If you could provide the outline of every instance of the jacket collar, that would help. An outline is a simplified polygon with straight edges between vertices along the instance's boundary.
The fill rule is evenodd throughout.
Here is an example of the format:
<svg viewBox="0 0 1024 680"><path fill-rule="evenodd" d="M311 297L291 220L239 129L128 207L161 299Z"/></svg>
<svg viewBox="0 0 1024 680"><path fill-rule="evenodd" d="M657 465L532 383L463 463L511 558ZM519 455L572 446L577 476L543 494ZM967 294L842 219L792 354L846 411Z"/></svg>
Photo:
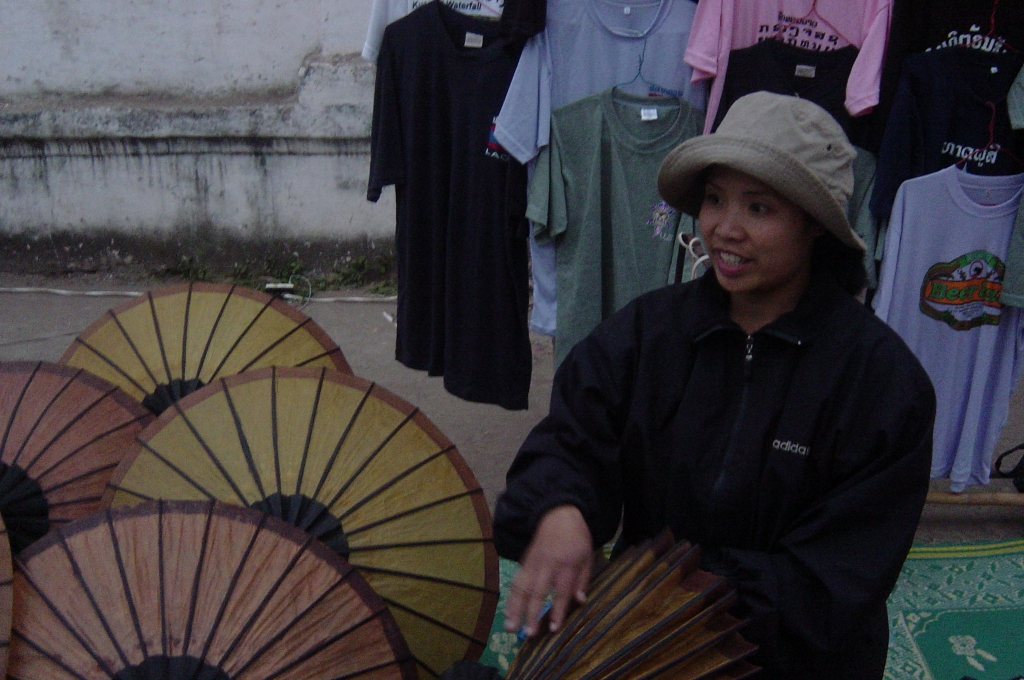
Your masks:
<svg viewBox="0 0 1024 680"><path fill-rule="evenodd" d="M794 344L801 345L812 341L828 322L828 318L838 307L852 299L827 272L812 270L809 286L799 301L796 308L755 332L755 336L761 334L771 335ZM717 331L729 329L743 333L742 329L729 317L729 295L718 283L713 270L709 269L696 283L697 320L694 341L698 342Z"/></svg>

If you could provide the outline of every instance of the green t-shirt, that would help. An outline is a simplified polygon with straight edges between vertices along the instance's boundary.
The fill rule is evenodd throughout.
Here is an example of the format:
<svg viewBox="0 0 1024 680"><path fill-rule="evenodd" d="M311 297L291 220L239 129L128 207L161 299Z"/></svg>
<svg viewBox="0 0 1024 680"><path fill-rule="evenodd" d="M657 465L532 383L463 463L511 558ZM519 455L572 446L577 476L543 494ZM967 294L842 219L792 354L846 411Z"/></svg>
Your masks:
<svg viewBox="0 0 1024 680"><path fill-rule="evenodd" d="M1022 69L1012 85L1007 98L1010 119L1013 129L1020 129L1024 128L1024 69Z"/></svg>
<svg viewBox="0 0 1024 680"><path fill-rule="evenodd" d="M557 325L555 360L558 365L571 348L598 324L638 295L671 282L676 252L676 233L681 228L692 234L692 219L681 215L662 200L657 189L658 170L667 153L687 139L702 133L704 113L675 98L655 99L632 95L615 87L577 101L552 112L550 142L538 158L530 188L527 215L534 223L537 240L553 239L556 245Z"/></svg>

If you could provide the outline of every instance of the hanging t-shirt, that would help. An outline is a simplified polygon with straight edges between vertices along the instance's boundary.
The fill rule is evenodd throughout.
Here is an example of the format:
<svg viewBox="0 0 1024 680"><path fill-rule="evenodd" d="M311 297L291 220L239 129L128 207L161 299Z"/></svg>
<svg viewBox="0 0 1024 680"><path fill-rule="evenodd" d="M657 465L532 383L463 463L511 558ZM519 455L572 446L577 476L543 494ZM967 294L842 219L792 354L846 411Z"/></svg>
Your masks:
<svg viewBox="0 0 1024 680"><path fill-rule="evenodd" d="M688 0L655 0L639 4L622 0L549 0L545 30L527 42L496 125L495 137L517 160L527 163L548 143L551 111L586 96L634 79L642 59L642 82L648 84L650 95L672 94L703 110L706 104L707 88L705 83L691 84L691 69L683 63L683 55L688 41L696 5ZM555 335L557 306L554 245L532 241L531 246L531 269L533 277L533 306L531 326L536 332Z"/></svg>
<svg viewBox="0 0 1024 680"><path fill-rule="evenodd" d="M461 14L436 1L423 6L386 28L378 64L373 121L368 199L376 201L385 185L396 185L398 304L396 358L407 366L443 376L446 390L467 400L499 404L510 409L526 408L532 363L527 323L528 293L526 199L526 170L493 139L493 124L516 65L522 41L498 35L498 25Z"/></svg>
<svg viewBox="0 0 1024 680"><path fill-rule="evenodd" d="M529 37L543 30L546 10L546 0L440 0L445 4L465 14L498 21L504 34L512 36ZM432 0L373 0L367 34L362 51L362 58L376 63L384 31L387 25L407 15L415 9Z"/></svg>
<svg viewBox="0 0 1024 680"><path fill-rule="evenodd" d="M1024 54L987 53L975 50L943 49L912 55L906 59L898 93L889 120L879 157L876 184L871 200L871 209L879 217L887 217L899 186L908 179L930 173L959 162L971 173L988 175L1009 174L1024 170L1014 158L1018 155L1017 142L1010 127L1006 101L1006 96L1013 79L1024 63Z"/></svg>
<svg viewBox="0 0 1024 680"><path fill-rule="evenodd" d="M880 238L885 238L879 232L879 222L871 212L869 206L869 200L873 189L877 167L875 155L855 145L854 149L856 153L853 163L853 174L854 178L853 191L847 205L847 216L852 228L865 244L864 263L867 276L866 287L873 291L877 286L877 264L880 259L876 254L882 248L878 242Z"/></svg>
<svg viewBox="0 0 1024 680"><path fill-rule="evenodd" d="M1007 98L1009 115L1011 122L1011 126L1015 129L1024 129L1024 68L1022 68L1012 86Z"/></svg>
<svg viewBox="0 0 1024 680"><path fill-rule="evenodd" d="M684 102L672 99L655 100L622 92L615 88L582 99L552 112L550 144L540 153L530 188L527 216L556 243L558 308L555 362L559 365L570 349L602 321L638 295L670 283L679 215L661 199L657 187L658 170L667 153L684 141L701 133L703 114Z"/></svg>
<svg viewBox="0 0 1024 680"><path fill-rule="evenodd" d="M799 48L821 51L833 50L852 45L860 50L847 81L845 107L853 117L868 112L878 101L878 93L889 22L891 0L722 0L700 0L693 25L693 37L686 50L686 62L693 66L693 79L713 79L708 105L705 132L709 132L716 118L732 51L752 46L759 41L776 38Z"/></svg>
<svg viewBox="0 0 1024 680"><path fill-rule="evenodd" d="M835 50L817 51L793 46L777 40L765 40L748 47L732 51L729 57L730 67L726 74L721 98L712 131L716 130L731 105L742 96L758 91L797 96L814 102L830 113L849 135L850 117L844 106L847 82L859 51L852 45Z"/></svg>
<svg viewBox="0 0 1024 680"><path fill-rule="evenodd" d="M878 291L873 301L876 313L901 335L928 372L937 395L932 478L950 478L952 491L960 492L969 484L987 484L992 455L1008 413L1010 394L1019 377L1024 339L1024 310L1003 306L1000 297L1011 228L1024 185L1024 175L975 176L953 167L907 181L898 191L888 232Z"/></svg>
<svg viewBox="0 0 1024 680"><path fill-rule="evenodd" d="M1006 264L1006 276L1004 284L1003 299L1005 304L1017 307L1024 307L1024 210L1018 210L1011 240L1010 249ZM1010 90L1007 100L1011 126L1016 130L1024 130L1024 69L1022 69ZM1018 147L1024 147L1022 142ZM1024 134L1018 131L1018 135Z"/></svg>
<svg viewBox="0 0 1024 680"><path fill-rule="evenodd" d="M957 47L997 53L1017 51L1024 51L1024 0L894 0L891 24L881 84L879 104L871 115L855 121L859 143L876 153L880 147L889 113L893 104L903 63L908 55L948 47Z"/></svg>
<svg viewBox="0 0 1024 680"><path fill-rule="evenodd" d="M763 90L805 98L827 109L846 131L851 119L844 105L847 80L859 51L852 45L835 50L817 51L797 47L775 40L766 40L730 53L730 63L714 128L716 129L735 100L749 93ZM854 163L854 189L848 204L848 217L853 228L866 244L864 263L868 277L867 287L872 290L877 286L876 263L876 245L878 234L878 222L867 206L873 189L876 170L876 157L865 149L854 147L857 152Z"/></svg>

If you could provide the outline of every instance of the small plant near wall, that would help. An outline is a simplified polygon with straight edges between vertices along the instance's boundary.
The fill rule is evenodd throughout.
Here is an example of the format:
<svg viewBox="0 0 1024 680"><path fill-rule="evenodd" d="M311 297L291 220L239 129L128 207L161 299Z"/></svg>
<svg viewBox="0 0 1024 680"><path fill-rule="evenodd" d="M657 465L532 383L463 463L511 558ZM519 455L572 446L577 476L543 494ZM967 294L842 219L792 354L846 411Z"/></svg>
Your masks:
<svg viewBox="0 0 1024 680"><path fill-rule="evenodd" d="M0 274L60 277L87 277L136 282L157 281L162 285L173 280L223 282L259 289L269 282L288 282L292 277L301 276L313 291L358 287L369 294L396 295L394 239L363 236L348 238L315 237L307 239L289 238L243 238L230 232L210 228L206 230L177 229L166 235L111 230L80 231L58 230L34 233L0 234Z"/></svg>
<svg viewBox="0 0 1024 680"><path fill-rule="evenodd" d="M167 278L172 277L181 278L190 281L207 281L211 280L210 273L208 267L197 258L190 256L182 256L180 260L174 264L161 267L154 271L153 275L158 278Z"/></svg>

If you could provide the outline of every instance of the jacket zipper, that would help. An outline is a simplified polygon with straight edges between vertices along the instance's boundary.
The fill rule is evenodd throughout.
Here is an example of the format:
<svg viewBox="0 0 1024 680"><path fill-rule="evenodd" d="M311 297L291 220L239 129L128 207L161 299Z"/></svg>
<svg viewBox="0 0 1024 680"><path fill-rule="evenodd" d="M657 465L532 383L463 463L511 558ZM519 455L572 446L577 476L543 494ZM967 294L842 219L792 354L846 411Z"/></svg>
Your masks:
<svg viewBox="0 0 1024 680"><path fill-rule="evenodd" d="M744 383L748 382L751 375L753 344L753 335L748 333L746 343L746 350L743 373L744 377ZM743 396L746 397L746 386L744 386L744 391Z"/></svg>
<svg viewBox="0 0 1024 680"><path fill-rule="evenodd" d="M740 427L745 415L749 393L749 386L752 369L754 338L752 333L746 336L746 347L743 366L743 381L740 402L726 445L726 451L723 458L723 464L713 490L716 506L720 506L723 500L719 496L725 481L726 473L726 464L731 460L735 443L738 439Z"/></svg>

